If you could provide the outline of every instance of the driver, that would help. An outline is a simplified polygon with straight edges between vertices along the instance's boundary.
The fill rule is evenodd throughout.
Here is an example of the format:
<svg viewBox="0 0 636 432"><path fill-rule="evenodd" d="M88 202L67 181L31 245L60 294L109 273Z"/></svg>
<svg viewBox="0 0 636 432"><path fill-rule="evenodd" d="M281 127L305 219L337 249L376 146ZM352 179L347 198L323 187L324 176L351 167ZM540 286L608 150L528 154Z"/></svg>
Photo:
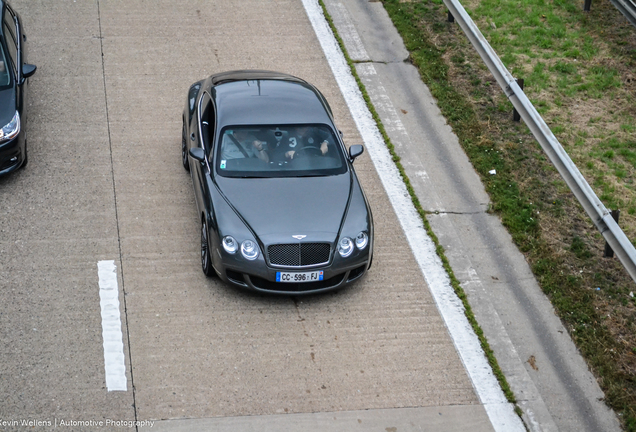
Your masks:
<svg viewBox="0 0 636 432"><path fill-rule="evenodd" d="M304 126L300 126L293 130L279 142L272 152L272 159L277 160L291 160L298 156L301 151L312 151L316 154L326 155L329 151L329 147L328 134L316 127Z"/></svg>
<svg viewBox="0 0 636 432"><path fill-rule="evenodd" d="M266 143L255 138L252 134L245 130L238 129L234 130L229 130L224 133L221 148L221 158L227 160L232 159L256 157L266 162L269 162L268 154L266 151Z"/></svg>

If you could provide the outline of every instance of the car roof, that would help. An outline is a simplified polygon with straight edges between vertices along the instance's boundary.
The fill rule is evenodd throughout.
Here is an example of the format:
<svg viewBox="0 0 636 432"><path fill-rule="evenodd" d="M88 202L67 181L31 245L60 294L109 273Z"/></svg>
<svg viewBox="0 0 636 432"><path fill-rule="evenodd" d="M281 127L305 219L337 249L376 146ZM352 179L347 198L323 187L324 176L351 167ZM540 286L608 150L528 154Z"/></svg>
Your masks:
<svg viewBox="0 0 636 432"><path fill-rule="evenodd" d="M218 125L222 127L226 125L257 124L281 124L322 123L332 125L331 112L326 100L316 88L302 79L289 75L276 72L250 70L252 71L233 71L211 76L212 94L216 104Z"/></svg>

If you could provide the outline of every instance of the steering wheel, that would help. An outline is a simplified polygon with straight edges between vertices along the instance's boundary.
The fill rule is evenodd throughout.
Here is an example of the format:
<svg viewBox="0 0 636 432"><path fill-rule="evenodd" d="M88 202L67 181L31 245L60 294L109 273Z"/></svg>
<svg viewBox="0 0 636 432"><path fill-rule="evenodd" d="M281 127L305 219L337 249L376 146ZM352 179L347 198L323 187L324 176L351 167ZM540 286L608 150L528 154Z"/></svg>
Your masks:
<svg viewBox="0 0 636 432"><path fill-rule="evenodd" d="M310 146L306 146L296 150L296 155L300 156L301 155L322 156L323 156L321 149L316 147Z"/></svg>

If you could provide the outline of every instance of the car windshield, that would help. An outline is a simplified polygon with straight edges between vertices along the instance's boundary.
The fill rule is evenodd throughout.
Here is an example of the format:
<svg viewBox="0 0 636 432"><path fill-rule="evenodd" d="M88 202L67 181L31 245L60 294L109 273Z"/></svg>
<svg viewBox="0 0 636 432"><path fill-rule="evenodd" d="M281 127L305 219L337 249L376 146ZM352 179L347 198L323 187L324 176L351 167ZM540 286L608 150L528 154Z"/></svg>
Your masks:
<svg viewBox="0 0 636 432"><path fill-rule="evenodd" d="M7 57L5 53L5 48L0 43L0 88L4 88L10 85L11 81L9 71L10 65L8 61Z"/></svg>
<svg viewBox="0 0 636 432"><path fill-rule="evenodd" d="M347 168L341 147L332 129L325 124L308 124L304 125L283 125L241 126L225 127L221 132L217 151L216 168L219 175L227 177L277 177L322 176L346 173Z"/></svg>

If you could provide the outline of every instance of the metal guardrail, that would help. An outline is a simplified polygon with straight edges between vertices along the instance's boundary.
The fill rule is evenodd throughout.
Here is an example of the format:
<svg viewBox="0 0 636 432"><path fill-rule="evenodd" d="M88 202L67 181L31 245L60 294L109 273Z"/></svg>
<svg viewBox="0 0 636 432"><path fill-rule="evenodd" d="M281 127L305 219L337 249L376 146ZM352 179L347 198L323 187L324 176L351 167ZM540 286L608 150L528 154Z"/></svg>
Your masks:
<svg viewBox="0 0 636 432"><path fill-rule="evenodd" d="M458 0L444 0L444 3L477 51L509 99L565 181L605 239L614 251L632 278L636 283L636 250L630 241L611 216L610 212L599 199L527 97L516 81L506 68ZM614 0L624 2L629 0Z"/></svg>
<svg viewBox="0 0 636 432"><path fill-rule="evenodd" d="M636 0L610 0L614 5L628 20L636 28Z"/></svg>

